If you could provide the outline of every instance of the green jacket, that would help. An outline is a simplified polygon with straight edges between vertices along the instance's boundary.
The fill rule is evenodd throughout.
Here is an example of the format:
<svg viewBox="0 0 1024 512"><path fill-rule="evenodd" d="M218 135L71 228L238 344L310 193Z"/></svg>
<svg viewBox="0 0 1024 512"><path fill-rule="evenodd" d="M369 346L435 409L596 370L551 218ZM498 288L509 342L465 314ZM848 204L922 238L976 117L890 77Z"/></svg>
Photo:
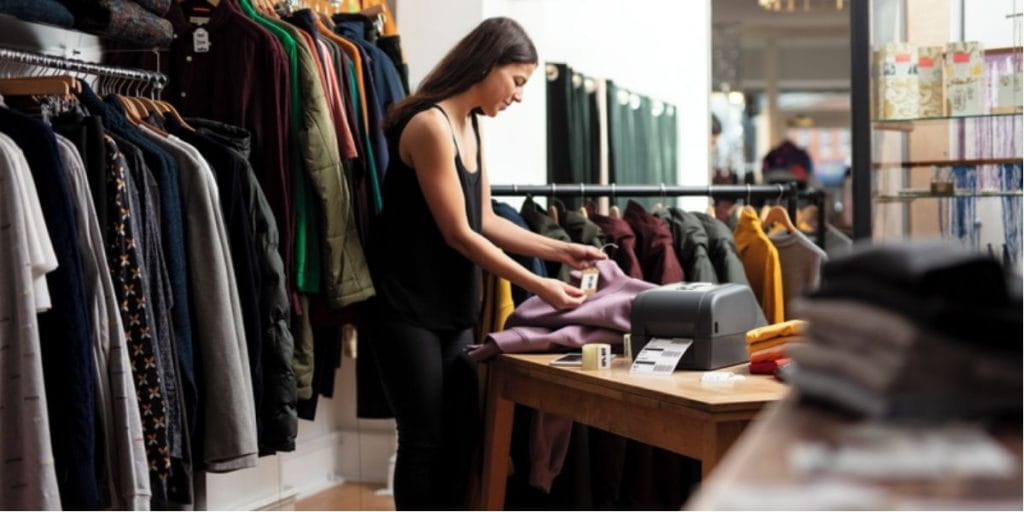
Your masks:
<svg viewBox="0 0 1024 512"><path fill-rule="evenodd" d="M300 139L304 163L321 206L321 227L323 236L325 293L330 305L336 308L368 299L375 294L362 246L357 234L354 218L352 196L342 163L334 127L314 56L302 41L297 46L301 93L305 101L300 129Z"/></svg>

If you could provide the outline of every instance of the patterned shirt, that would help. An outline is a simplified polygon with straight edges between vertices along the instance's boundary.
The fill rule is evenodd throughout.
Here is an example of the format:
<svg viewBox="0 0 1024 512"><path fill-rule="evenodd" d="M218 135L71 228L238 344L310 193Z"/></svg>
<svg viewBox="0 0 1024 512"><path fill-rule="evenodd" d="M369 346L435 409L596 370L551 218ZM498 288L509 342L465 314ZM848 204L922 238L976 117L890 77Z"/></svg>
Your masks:
<svg viewBox="0 0 1024 512"><path fill-rule="evenodd" d="M139 246L131 235L133 218L127 204L127 166L123 155L111 137L105 137L108 154L107 181L111 223L108 227L107 238L109 263L128 343L130 360L136 387L136 393L142 421L154 497L164 494L156 486L165 486L171 466L168 444L166 405L155 352L152 328L153 318L142 289L144 272L140 265Z"/></svg>

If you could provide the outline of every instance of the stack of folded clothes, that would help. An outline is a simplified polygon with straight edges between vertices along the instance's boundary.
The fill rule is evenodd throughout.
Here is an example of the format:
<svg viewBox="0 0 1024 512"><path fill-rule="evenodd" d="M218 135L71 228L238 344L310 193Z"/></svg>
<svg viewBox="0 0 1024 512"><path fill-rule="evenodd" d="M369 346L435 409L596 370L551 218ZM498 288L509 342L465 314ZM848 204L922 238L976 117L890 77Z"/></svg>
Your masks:
<svg viewBox="0 0 1024 512"><path fill-rule="evenodd" d="M809 324L805 334L809 343L789 345L785 353L793 362L783 372L802 397L836 406L870 418L935 420L1019 415L1022 408L1022 307L1019 276L1009 276L996 259L936 242L895 245L866 246L825 264L821 289L795 303L796 313Z"/></svg>
<svg viewBox="0 0 1024 512"><path fill-rule="evenodd" d="M24 21L54 25L66 28L73 28L103 37L108 40L138 47L166 47L170 45L173 34L172 23L165 17L173 0L0 0L0 14L8 14Z"/></svg>
<svg viewBox="0 0 1024 512"><path fill-rule="evenodd" d="M790 346L804 339L803 334L806 329L806 322L799 320L792 320L753 329L746 333L747 349L750 359L750 373L755 374L775 374L777 369L789 361L787 354Z"/></svg>

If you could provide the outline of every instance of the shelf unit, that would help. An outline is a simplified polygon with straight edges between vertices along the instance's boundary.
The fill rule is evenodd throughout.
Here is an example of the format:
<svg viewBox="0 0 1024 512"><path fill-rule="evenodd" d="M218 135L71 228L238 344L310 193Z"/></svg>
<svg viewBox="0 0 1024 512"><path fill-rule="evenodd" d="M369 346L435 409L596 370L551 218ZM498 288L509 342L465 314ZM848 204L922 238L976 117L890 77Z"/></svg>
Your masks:
<svg viewBox="0 0 1024 512"><path fill-rule="evenodd" d="M850 3L851 50L852 167L852 202L855 239L889 240L940 236L957 239L978 249L992 242L997 230L1010 242L1010 219L1021 210L1020 169L1024 160L1023 109L1007 101L1005 83L1019 83L1024 51L1019 37L1021 18L965 8L965 0L867 0ZM979 40L985 51L971 54L971 71L979 61L984 73L984 113L960 116L948 115L949 78L943 67L942 116L913 116L916 107L887 106L884 119L876 101L881 82L872 71L885 69L888 88L904 75L890 75L894 68L878 65L873 52L888 43L910 43L917 48L940 46L946 50L942 56L927 55L939 66L961 57L950 52L978 52L948 43L968 40L964 36ZM916 65L908 73L916 79L920 63L922 81L926 62L918 59L917 50L890 46L890 58L902 58L896 72L904 72L907 61ZM952 194L934 194L928 189L931 182L944 183L957 191ZM986 6L988 11L1011 10L1010 3ZM1012 43L1006 38L984 39L997 33L1014 34ZM917 99L917 88L903 98ZM888 114L909 112L907 119ZM973 23L985 31L967 29Z"/></svg>
<svg viewBox="0 0 1024 512"><path fill-rule="evenodd" d="M928 192L923 192L919 193L915 192L910 193L902 191L894 195L877 195L873 198L876 202L883 203L901 202L912 201L919 199L944 199L967 198L993 198L1016 197L1024 197L1024 193L1017 191L985 191L963 192L956 192L952 194L935 194Z"/></svg>

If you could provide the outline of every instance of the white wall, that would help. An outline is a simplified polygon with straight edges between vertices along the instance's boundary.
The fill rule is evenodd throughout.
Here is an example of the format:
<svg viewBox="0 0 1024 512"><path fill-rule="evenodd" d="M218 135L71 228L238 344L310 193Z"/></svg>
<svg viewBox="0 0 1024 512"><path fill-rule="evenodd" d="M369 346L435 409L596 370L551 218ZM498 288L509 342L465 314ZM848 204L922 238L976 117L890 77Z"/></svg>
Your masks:
<svg viewBox="0 0 1024 512"><path fill-rule="evenodd" d="M537 46L540 61L565 62L586 75L612 80L636 92L675 104L679 112L679 184L706 185L709 167L710 1L648 0L641 8L613 0L489 0L425 2L416 0L399 0L399 27L410 68L410 82L416 84L445 53L483 18L501 15L512 17L522 24ZM528 82L523 103L506 110L499 118L483 120L484 152L492 184L542 184L546 182L545 88L542 68ZM705 199L690 200L694 208L704 209Z"/></svg>
<svg viewBox="0 0 1024 512"><path fill-rule="evenodd" d="M450 48L477 25L483 18L483 9L482 0L397 0L397 26L402 39L402 49L409 68L409 76L410 86L415 90L421 81L433 66L440 61Z"/></svg>
<svg viewBox="0 0 1024 512"><path fill-rule="evenodd" d="M0 15L0 46L25 50L50 55L68 57L86 61L96 62L100 60L100 41L98 37L80 32L62 29L57 27L23 22L8 15Z"/></svg>
<svg viewBox="0 0 1024 512"><path fill-rule="evenodd" d="M979 41L983 43L985 48L995 48L1017 46L1022 46L1022 36L1020 28L1020 18L1007 18L1009 14L1022 12L1022 0L963 0L965 17L963 21L964 27L963 41Z"/></svg>

